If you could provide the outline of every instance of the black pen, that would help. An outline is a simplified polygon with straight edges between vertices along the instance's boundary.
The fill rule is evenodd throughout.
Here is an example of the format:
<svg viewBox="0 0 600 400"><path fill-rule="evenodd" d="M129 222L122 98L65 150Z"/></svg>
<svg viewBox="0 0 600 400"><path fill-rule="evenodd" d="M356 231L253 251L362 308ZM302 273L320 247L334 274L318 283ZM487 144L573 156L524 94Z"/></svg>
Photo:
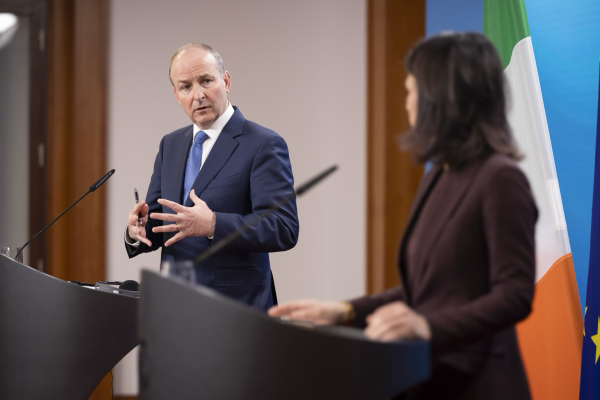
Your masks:
<svg viewBox="0 0 600 400"><path fill-rule="evenodd" d="M137 189L134 186L134 192L136 204L139 203L139 197ZM143 227L142 222L141 212L138 212L138 221L141 228L142 225Z"/></svg>

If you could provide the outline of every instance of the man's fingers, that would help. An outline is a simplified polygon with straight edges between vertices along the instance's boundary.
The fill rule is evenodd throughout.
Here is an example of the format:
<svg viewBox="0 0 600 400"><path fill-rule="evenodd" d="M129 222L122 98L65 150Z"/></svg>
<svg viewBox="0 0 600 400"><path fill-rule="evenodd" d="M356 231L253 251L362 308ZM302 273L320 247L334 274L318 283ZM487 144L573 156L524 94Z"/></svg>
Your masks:
<svg viewBox="0 0 600 400"><path fill-rule="evenodd" d="M186 237L183 233L179 232L165 243L166 248L167 247L177 242Z"/></svg>
<svg viewBox="0 0 600 400"><path fill-rule="evenodd" d="M189 196L192 201L193 201L195 205L199 205L202 203L204 203L198 196L197 197L193 188L190 192Z"/></svg>
<svg viewBox="0 0 600 400"><path fill-rule="evenodd" d="M141 211L145 205L147 209L147 205L146 205L144 201L139 201L141 202L136 203L132 209L131 212L131 214L137 215L138 212L142 212Z"/></svg>
<svg viewBox="0 0 600 400"><path fill-rule="evenodd" d="M158 199L158 203L167 207L175 211L176 212L180 212L187 208L179 204L169 200L163 199Z"/></svg>
<svg viewBox="0 0 600 400"><path fill-rule="evenodd" d="M179 231L179 230L176 224L166 224L168 225L157 226L152 228L152 231L156 233L175 232Z"/></svg>
<svg viewBox="0 0 600 400"><path fill-rule="evenodd" d="M137 219L134 226L128 226L128 234L131 239L144 243L150 247L152 246L152 244L150 240L145 237L145 229L137 226Z"/></svg>
<svg viewBox="0 0 600 400"><path fill-rule="evenodd" d="M156 219L164 221L169 221L173 222L176 221L177 217L177 215L176 214L164 213L153 213L149 216L153 219Z"/></svg>

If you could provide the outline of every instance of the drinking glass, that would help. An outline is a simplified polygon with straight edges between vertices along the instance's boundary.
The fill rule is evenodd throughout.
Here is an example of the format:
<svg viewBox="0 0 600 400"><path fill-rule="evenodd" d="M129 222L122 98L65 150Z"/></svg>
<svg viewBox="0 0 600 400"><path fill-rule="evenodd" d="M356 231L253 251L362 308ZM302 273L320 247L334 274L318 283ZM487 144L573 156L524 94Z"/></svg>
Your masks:
<svg viewBox="0 0 600 400"><path fill-rule="evenodd" d="M22 251L19 255L17 259L16 255L20 252L21 248L19 247L6 246L2 246L0 250L0 254L1 254L8 257L21 263L23 263L23 253Z"/></svg>

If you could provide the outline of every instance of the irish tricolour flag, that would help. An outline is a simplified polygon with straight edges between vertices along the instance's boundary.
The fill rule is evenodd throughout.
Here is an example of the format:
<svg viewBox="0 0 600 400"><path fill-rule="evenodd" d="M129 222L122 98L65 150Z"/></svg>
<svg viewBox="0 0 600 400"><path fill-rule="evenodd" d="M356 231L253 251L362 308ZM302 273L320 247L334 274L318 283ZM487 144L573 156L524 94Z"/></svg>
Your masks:
<svg viewBox="0 0 600 400"><path fill-rule="evenodd" d="M534 400L561 400L578 398L583 323L566 225L543 101L525 7L523 0L484 0L484 33L495 45L502 59L509 91L508 119L520 150L526 156L520 165L528 178L540 213L536 227L536 287L531 316L517 326L520 347Z"/></svg>

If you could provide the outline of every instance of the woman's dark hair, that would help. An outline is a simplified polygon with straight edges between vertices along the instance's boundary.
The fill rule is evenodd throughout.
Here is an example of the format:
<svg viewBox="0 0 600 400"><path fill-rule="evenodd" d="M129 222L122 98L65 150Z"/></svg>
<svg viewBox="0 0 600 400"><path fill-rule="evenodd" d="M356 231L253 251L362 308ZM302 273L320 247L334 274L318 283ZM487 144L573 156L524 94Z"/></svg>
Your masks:
<svg viewBox="0 0 600 400"><path fill-rule="evenodd" d="M437 165L447 164L451 169L459 169L468 162L484 157L492 153L500 153L518 161L522 157L514 144L506 116L505 82L501 61L492 43L483 35L476 33L443 33L421 41L411 50L406 59L406 70L415 77L418 90L418 111L415 125L403 138L403 143L419 162L432 162Z"/></svg>

